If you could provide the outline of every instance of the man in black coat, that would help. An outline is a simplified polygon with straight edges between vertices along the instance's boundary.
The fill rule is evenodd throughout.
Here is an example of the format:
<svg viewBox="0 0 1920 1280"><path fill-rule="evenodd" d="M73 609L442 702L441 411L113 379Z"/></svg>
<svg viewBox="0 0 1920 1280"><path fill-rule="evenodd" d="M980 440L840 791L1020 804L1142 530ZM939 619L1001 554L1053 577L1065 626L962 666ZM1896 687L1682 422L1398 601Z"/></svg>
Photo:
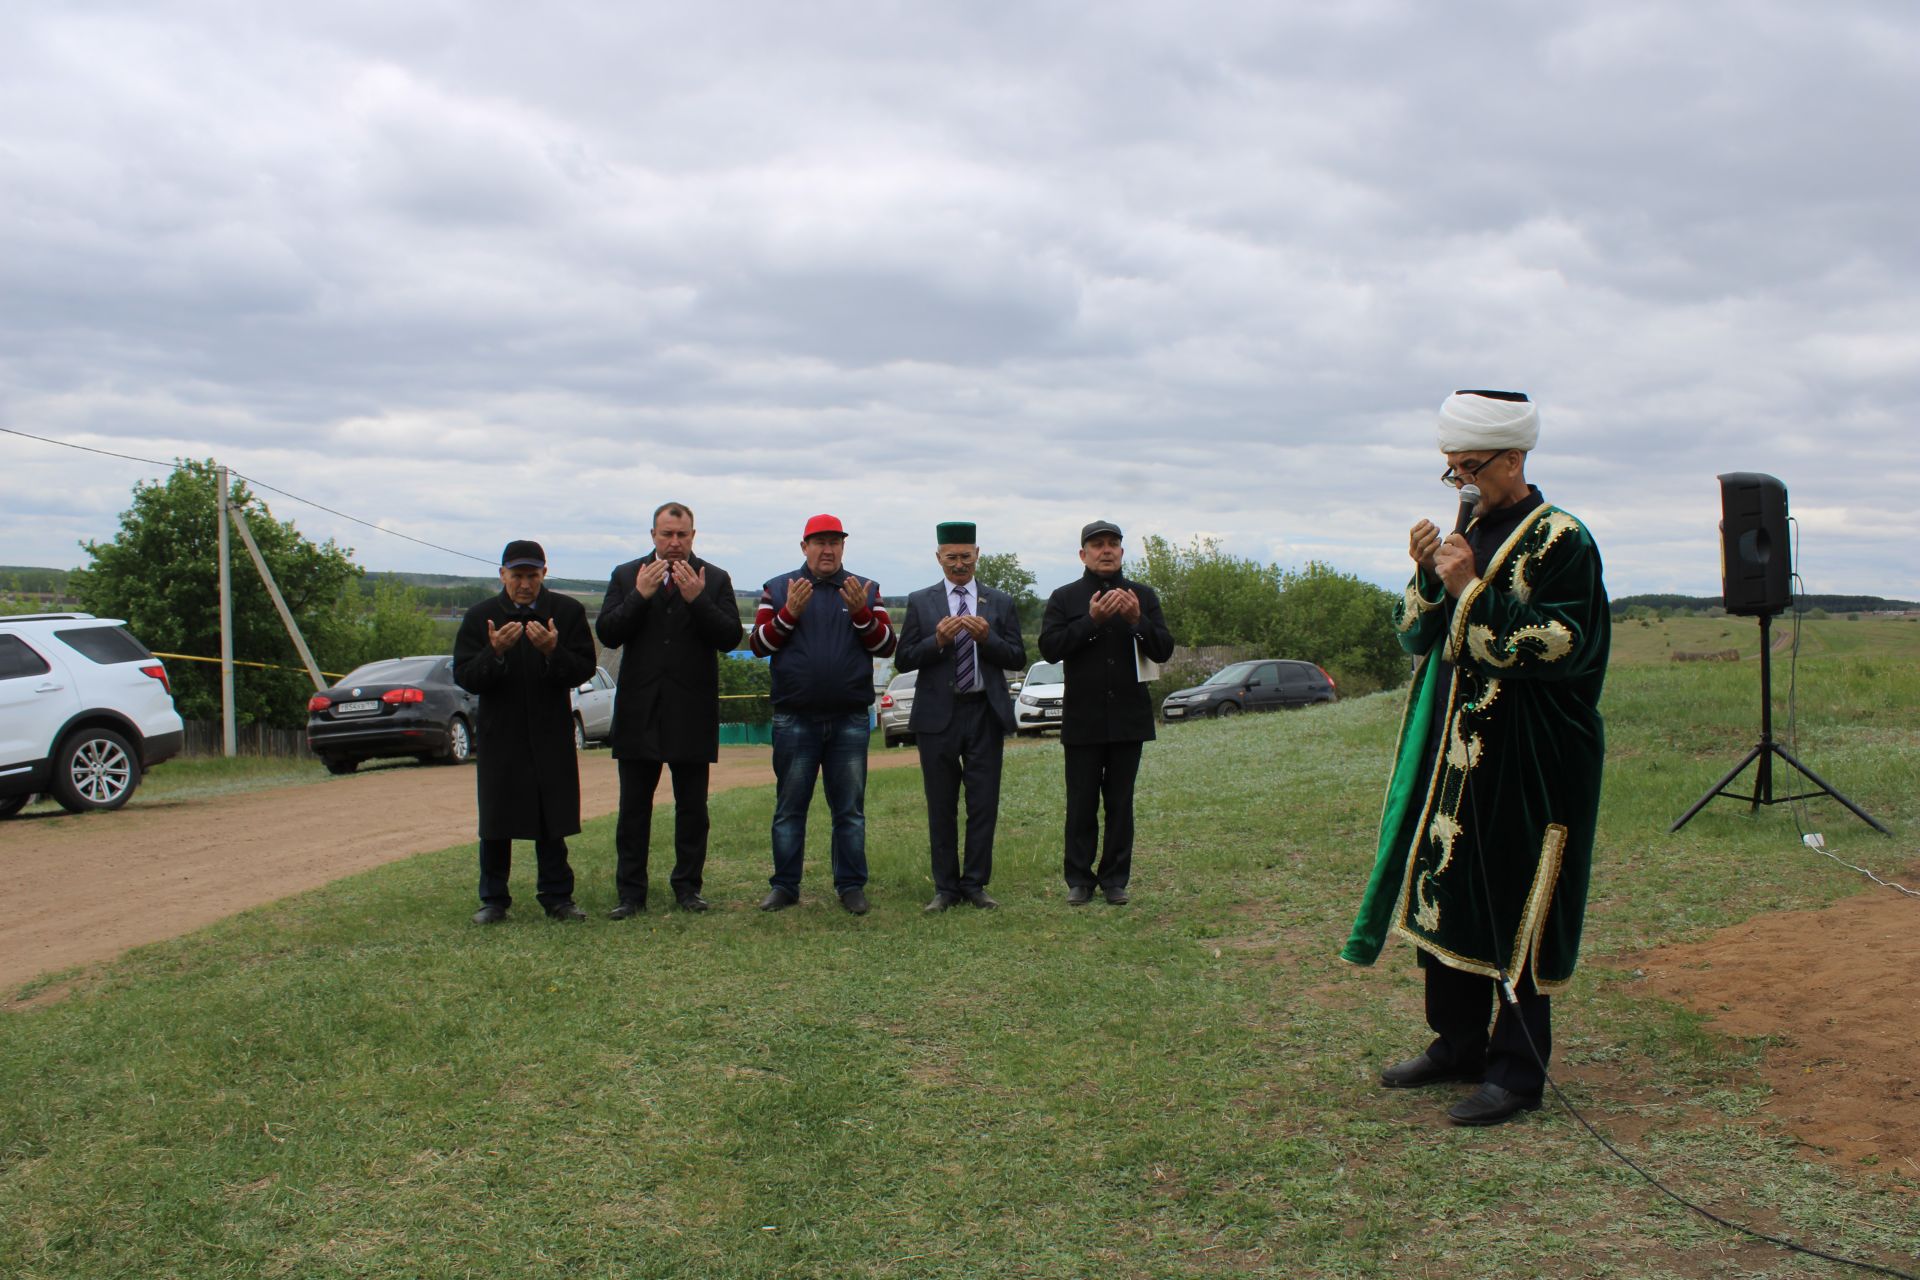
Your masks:
<svg viewBox="0 0 1920 1280"><path fill-rule="evenodd" d="M472 917L476 924L503 921L511 902L508 885L512 839L533 839L538 861L537 898L551 919L585 920L573 899L574 881L564 837L580 832L580 795L569 690L593 676L596 655L583 606L571 598L544 589L545 555L539 543L517 539L506 546L500 571L502 593L468 609L454 643L454 681L478 697L479 896L483 907Z"/></svg>
<svg viewBox="0 0 1920 1280"><path fill-rule="evenodd" d="M937 558L945 580L910 594L895 659L899 671L918 671L909 723L917 743L928 810L931 869L936 893L924 910L943 912L963 900L980 909L999 905L988 893L1005 736L1016 728L1005 672L1023 670L1027 659L1013 598L974 580L978 556L974 523L948 522L937 525ZM967 811L965 866L959 863L956 809L964 782Z"/></svg>
<svg viewBox="0 0 1920 1280"><path fill-rule="evenodd" d="M605 648L623 648L610 741L619 772L620 804L616 830L618 904L608 918L624 920L645 910L653 802L663 765L670 769L675 806L675 864L669 883L679 908L704 912L710 905L701 895L709 829L708 782L718 745L718 654L738 647L743 631L729 574L692 554L695 532L693 512L683 504L667 502L655 510L651 532L654 553L614 568L595 629Z"/></svg>
<svg viewBox="0 0 1920 1280"><path fill-rule="evenodd" d="M1124 557L1121 529L1110 521L1095 521L1083 527L1080 557L1086 568L1082 578L1053 591L1046 606L1038 645L1045 660L1064 664L1066 678L1062 730L1067 790L1064 863L1069 906L1086 905L1097 886L1111 905L1127 903L1134 829L1133 793L1144 741L1155 738L1153 707L1141 664L1168 661L1175 645L1154 590L1120 576ZM1094 861L1103 798L1106 824L1105 848L1096 873Z"/></svg>

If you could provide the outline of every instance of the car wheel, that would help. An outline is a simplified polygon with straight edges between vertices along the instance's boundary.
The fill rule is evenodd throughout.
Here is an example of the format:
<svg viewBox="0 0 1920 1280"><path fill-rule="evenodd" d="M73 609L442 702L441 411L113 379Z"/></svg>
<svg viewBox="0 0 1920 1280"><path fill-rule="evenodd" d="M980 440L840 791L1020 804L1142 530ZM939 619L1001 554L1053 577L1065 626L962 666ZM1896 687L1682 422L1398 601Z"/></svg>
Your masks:
<svg viewBox="0 0 1920 1280"><path fill-rule="evenodd" d="M582 718L577 715L573 717L573 732L574 746L577 751L582 751L588 749L588 742Z"/></svg>
<svg viewBox="0 0 1920 1280"><path fill-rule="evenodd" d="M470 729L465 718L457 715L449 721L447 746L437 757L441 763L457 766L466 763L472 756L472 741Z"/></svg>
<svg viewBox="0 0 1920 1280"><path fill-rule="evenodd" d="M123 806L139 784L142 769L132 748L123 736L109 729L97 728L78 731L63 742L55 756L51 793L64 808L75 813L110 810Z"/></svg>
<svg viewBox="0 0 1920 1280"><path fill-rule="evenodd" d="M1216 718L1236 715L1242 710L1238 703L1226 701L1218 705L1212 713Z"/></svg>
<svg viewBox="0 0 1920 1280"><path fill-rule="evenodd" d="M328 772L334 775L344 775L353 773L360 763L357 759L345 757L326 756L321 759Z"/></svg>
<svg viewBox="0 0 1920 1280"><path fill-rule="evenodd" d="M0 819L11 817L22 810L33 799L31 794L0 798Z"/></svg>

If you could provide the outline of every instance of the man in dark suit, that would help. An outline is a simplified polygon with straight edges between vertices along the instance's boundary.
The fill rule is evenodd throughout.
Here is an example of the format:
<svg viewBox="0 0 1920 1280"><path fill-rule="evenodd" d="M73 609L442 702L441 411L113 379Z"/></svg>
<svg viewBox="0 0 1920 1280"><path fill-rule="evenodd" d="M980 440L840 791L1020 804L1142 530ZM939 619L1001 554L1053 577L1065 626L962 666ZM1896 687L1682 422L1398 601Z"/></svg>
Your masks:
<svg viewBox="0 0 1920 1280"><path fill-rule="evenodd" d="M574 881L564 837L580 832L580 795L569 690L593 676L596 656L584 609L577 600L544 589L545 555L539 543L520 539L505 546L500 573L503 591L467 611L455 640L452 665L457 684L478 696L478 742L479 910L472 919L479 925L504 921L511 902L508 885L512 839L533 839L538 863L537 898L549 917L569 922L586 919L573 900Z"/></svg>
<svg viewBox="0 0 1920 1280"><path fill-rule="evenodd" d="M737 648L743 632L729 574L691 554L695 533L693 513L683 504L667 502L655 510L652 526L654 553L614 568L595 630L607 648L623 648L610 741L619 772L620 804L616 830L618 904L608 918L623 920L644 911L647 899L652 803L663 765L670 769L675 805L675 865L669 883L679 908L699 912L710 907L701 895L709 829L708 790L710 765L718 758L718 654Z"/></svg>
<svg viewBox="0 0 1920 1280"><path fill-rule="evenodd" d="M1083 527L1080 557L1086 569L1081 579L1054 590L1047 602L1038 643L1044 660L1063 663L1066 679L1062 726L1067 791L1064 868L1070 906L1087 905L1097 886L1111 905L1127 903L1134 829L1133 794L1144 741L1154 739L1154 711L1140 663L1168 661L1175 646L1153 589L1122 577L1122 531L1110 521L1095 521ZM1093 864L1103 799L1106 824L1105 846L1097 872Z"/></svg>
<svg viewBox="0 0 1920 1280"><path fill-rule="evenodd" d="M1005 672L1024 670L1026 654L1013 599L974 580L978 556L974 523L950 522L937 525L937 554L945 581L910 594L895 661L899 671L919 671L908 725L917 743L928 810L931 869L936 892L924 910L940 913L964 900L981 909L999 905L988 894L1004 741L1016 725ZM965 865L959 863L956 809L963 784L967 810Z"/></svg>

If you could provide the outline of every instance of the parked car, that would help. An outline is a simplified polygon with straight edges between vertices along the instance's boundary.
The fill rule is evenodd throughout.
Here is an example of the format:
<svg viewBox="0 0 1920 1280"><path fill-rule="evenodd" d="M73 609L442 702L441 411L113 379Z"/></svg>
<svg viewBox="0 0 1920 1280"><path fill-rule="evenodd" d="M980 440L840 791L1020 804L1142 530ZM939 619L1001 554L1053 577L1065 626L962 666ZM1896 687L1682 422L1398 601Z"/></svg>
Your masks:
<svg viewBox="0 0 1920 1280"><path fill-rule="evenodd" d="M1015 703L1016 734L1032 736L1060 729L1065 689L1065 677L1063 664L1040 661L1031 665L1023 677Z"/></svg>
<svg viewBox="0 0 1920 1280"><path fill-rule="evenodd" d="M475 732L477 697L454 683L450 656L413 656L372 662L355 669L335 685L316 694L309 700L308 744L332 774L352 773L365 759L411 755L424 763L463 764L478 748Z"/></svg>
<svg viewBox="0 0 1920 1280"><path fill-rule="evenodd" d="M1196 687L1173 692L1162 701L1162 717L1168 721L1209 716L1230 716L1245 711L1272 710L1337 700L1334 681L1322 667L1302 660L1251 660L1230 664Z"/></svg>
<svg viewBox="0 0 1920 1280"><path fill-rule="evenodd" d="M118 620L77 613L0 616L0 819L18 813L35 794L47 793L70 812L118 809L133 795L146 770L180 753L185 729L172 700L166 667Z"/></svg>
<svg viewBox="0 0 1920 1280"><path fill-rule="evenodd" d="M597 668L592 678L571 691L574 726L574 741L576 749L585 749L591 746L604 744L611 735L616 688L614 680L604 668Z"/></svg>
<svg viewBox="0 0 1920 1280"><path fill-rule="evenodd" d="M917 671L910 671L894 676L878 700L878 723L883 733L884 745L888 747L912 745L915 740L908 727L915 686Z"/></svg>

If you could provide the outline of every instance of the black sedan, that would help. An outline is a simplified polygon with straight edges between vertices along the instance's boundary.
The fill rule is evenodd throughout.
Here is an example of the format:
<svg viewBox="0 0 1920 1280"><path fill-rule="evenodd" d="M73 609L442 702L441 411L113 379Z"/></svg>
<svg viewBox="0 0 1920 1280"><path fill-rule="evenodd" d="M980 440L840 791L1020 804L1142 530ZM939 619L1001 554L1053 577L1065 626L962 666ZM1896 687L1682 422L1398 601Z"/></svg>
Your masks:
<svg viewBox="0 0 1920 1280"><path fill-rule="evenodd" d="M1240 712L1302 706L1336 700L1335 683L1325 670L1312 663L1298 660L1255 660L1234 663L1220 670L1201 685L1169 694L1162 702L1162 717L1167 720L1232 715Z"/></svg>
<svg viewBox="0 0 1920 1280"><path fill-rule="evenodd" d="M413 756L423 761L458 765L470 759L476 748L474 732L476 697L453 683L451 657L420 656L384 660L359 667L330 688L314 695L309 702L308 745L333 774L351 773L362 761L376 757Z"/></svg>

